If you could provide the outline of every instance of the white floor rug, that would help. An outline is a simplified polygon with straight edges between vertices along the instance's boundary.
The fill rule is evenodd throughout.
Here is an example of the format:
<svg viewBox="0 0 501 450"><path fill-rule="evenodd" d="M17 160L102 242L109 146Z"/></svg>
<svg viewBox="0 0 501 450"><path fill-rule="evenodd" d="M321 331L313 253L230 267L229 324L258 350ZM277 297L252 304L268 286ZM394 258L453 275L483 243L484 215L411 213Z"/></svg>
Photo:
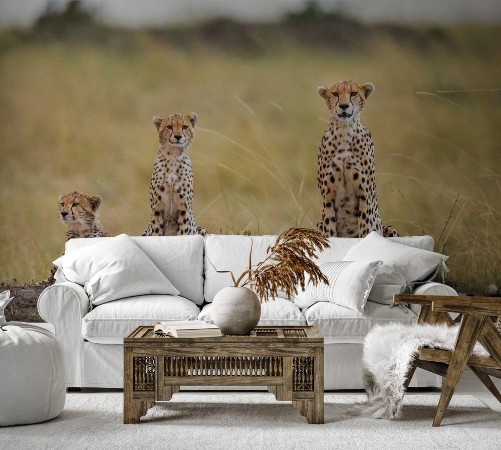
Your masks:
<svg viewBox="0 0 501 450"><path fill-rule="evenodd" d="M455 395L440 429L431 427L439 394L406 394L402 420L392 421L353 417L349 413L352 404L365 400L364 394L325 393L325 425L310 425L288 402L277 402L271 394L255 392L182 392L174 396L171 402L156 405L138 425L124 425L122 413L123 404L121 392L68 393L64 412L58 418L42 424L0 428L0 447L6 449L107 449L188 449L192 450L205 449L316 449L411 449L452 448L501 449L501 414L490 409L472 395Z"/></svg>

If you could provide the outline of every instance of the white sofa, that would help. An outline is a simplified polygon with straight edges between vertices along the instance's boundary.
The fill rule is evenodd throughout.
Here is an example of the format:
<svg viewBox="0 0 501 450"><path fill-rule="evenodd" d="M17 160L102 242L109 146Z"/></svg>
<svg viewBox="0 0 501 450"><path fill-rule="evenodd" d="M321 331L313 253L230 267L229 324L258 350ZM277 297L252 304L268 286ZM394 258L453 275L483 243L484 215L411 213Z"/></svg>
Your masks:
<svg viewBox="0 0 501 450"><path fill-rule="evenodd" d="M229 274L217 273L214 267L220 270L233 270L238 275L247 265L251 239L253 243L253 263L263 260L268 246L275 242L276 236L244 236L210 235L204 239L198 236L150 237L132 237L135 243L179 291L179 295L138 295L93 306L83 286L69 281L59 272L56 283L43 291L38 300L38 309L42 318L55 326L56 335L65 353L67 387L123 388L123 338L139 325L155 324L159 321L201 319L210 321L210 303L221 288L231 284ZM263 303L260 325L315 325L325 337L325 390L363 388L361 362L363 340L373 325L391 322L415 322L417 311L368 301L362 314L330 302L318 302L303 310L293 302L282 297ZM330 238L331 247L319 255L318 263L342 260L361 239ZM424 282L414 292L421 294L458 295L451 287L435 282ZM395 242L427 250L433 250L433 240L430 236L390 238ZM110 238L72 239L66 243L66 255L92 245L97 246ZM412 386L439 386L437 377L426 372L414 375Z"/></svg>

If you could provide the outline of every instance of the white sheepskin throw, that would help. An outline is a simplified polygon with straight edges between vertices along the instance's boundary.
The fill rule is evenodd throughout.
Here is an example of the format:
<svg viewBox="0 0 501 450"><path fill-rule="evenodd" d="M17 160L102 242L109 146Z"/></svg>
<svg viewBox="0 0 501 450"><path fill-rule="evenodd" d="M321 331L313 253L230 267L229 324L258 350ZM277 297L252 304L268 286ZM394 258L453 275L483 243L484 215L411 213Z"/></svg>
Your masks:
<svg viewBox="0 0 501 450"><path fill-rule="evenodd" d="M447 325L406 325L397 323L382 326L376 325L365 338L363 352L364 385L368 398L368 404L361 407L365 415L369 415L375 418L395 419L400 417L404 393L404 385L411 363L421 347L428 347L452 350L455 345L459 326L448 327ZM478 343L473 350L475 354L486 356L489 354Z"/></svg>

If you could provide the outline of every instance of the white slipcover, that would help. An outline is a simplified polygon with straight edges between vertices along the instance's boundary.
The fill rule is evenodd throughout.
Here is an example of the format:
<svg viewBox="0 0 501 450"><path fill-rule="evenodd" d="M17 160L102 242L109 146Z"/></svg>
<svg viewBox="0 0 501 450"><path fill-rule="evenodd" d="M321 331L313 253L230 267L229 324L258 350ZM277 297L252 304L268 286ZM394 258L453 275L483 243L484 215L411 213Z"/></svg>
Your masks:
<svg viewBox="0 0 501 450"><path fill-rule="evenodd" d="M138 309L132 308L136 301L130 298L99 306L92 310L89 299L81 285L59 280L57 284L46 289L39 298L38 306L41 317L54 324L58 338L66 357L67 386L117 388L123 387L123 350L122 339L131 330L119 329L122 325L127 328L135 326L129 320L140 316L142 324L153 304L138 302ZM368 302L364 316L356 316L355 311L321 301L309 309L301 310L292 302L279 298L263 305L260 325L289 325L316 324L325 337L325 373L324 384L326 389L361 389L361 351L363 338L373 324L386 321L404 322L416 320L412 312ZM134 242L143 250L190 303L179 305L178 313L184 314L186 305L193 306L193 315L202 305L205 293L205 301L210 302L219 289L231 284L231 276L217 273L211 263L221 270L232 270L239 275L247 266L251 239L247 236L225 236L209 235L205 241L198 236L160 237L133 237ZM350 249L361 240L353 238L329 238L332 246L319 255L317 264L343 260ZM253 236L253 264L265 258L267 247L275 242L276 236ZM388 238L392 241L428 250L433 250L433 239L427 235L414 237ZM453 289L438 283L426 283L418 288L414 293L457 295ZM71 239L66 246L67 252L94 243L96 239ZM429 384L417 376L412 380L419 386L440 386L438 377ZM199 318L204 319L210 311L210 305L205 305ZM166 315L173 318L173 310ZM166 309L175 304L165 305Z"/></svg>

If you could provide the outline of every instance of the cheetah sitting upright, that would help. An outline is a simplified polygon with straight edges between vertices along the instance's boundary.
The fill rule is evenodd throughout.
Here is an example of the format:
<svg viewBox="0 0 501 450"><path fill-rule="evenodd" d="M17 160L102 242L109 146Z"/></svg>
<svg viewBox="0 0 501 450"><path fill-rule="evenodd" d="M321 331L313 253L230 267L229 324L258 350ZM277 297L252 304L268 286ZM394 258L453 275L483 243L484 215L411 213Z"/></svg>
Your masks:
<svg viewBox="0 0 501 450"><path fill-rule="evenodd" d="M81 238L104 237L108 235L100 223L97 212L102 200L99 195L90 195L76 191L69 194L59 196L59 203L60 219L67 227L66 236L68 240L75 238Z"/></svg>
<svg viewBox="0 0 501 450"><path fill-rule="evenodd" d="M191 161L187 153L194 135L194 128L197 121L197 116L194 112L188 115L172 114L165 118L154 116L153 122L158 132L160 147L158 155L155 161L151 178L150 191L151 220L146 231L143 235L149 236L160 235L180 235L207 234L203 228L197 229L192 213L193 189L193 178Z"/></svg>
<svg viewBox="0 0 501 450"><path fill-rule="evenodd" d="M380 216L378 204L375 179L374 146L369 132L362 124L359 117L367 98L374 91L374 85L370 83L360 85L352 81L342 81L329 88L319 87L318 92L326 101L331 116L329 126L323 136L319 150L318 161L317 183L323 197L322 220L318 225L319 230L326 236L351 237L364 237L373 230L385 236L399 236L393 227L383 227Z"/></svg>

